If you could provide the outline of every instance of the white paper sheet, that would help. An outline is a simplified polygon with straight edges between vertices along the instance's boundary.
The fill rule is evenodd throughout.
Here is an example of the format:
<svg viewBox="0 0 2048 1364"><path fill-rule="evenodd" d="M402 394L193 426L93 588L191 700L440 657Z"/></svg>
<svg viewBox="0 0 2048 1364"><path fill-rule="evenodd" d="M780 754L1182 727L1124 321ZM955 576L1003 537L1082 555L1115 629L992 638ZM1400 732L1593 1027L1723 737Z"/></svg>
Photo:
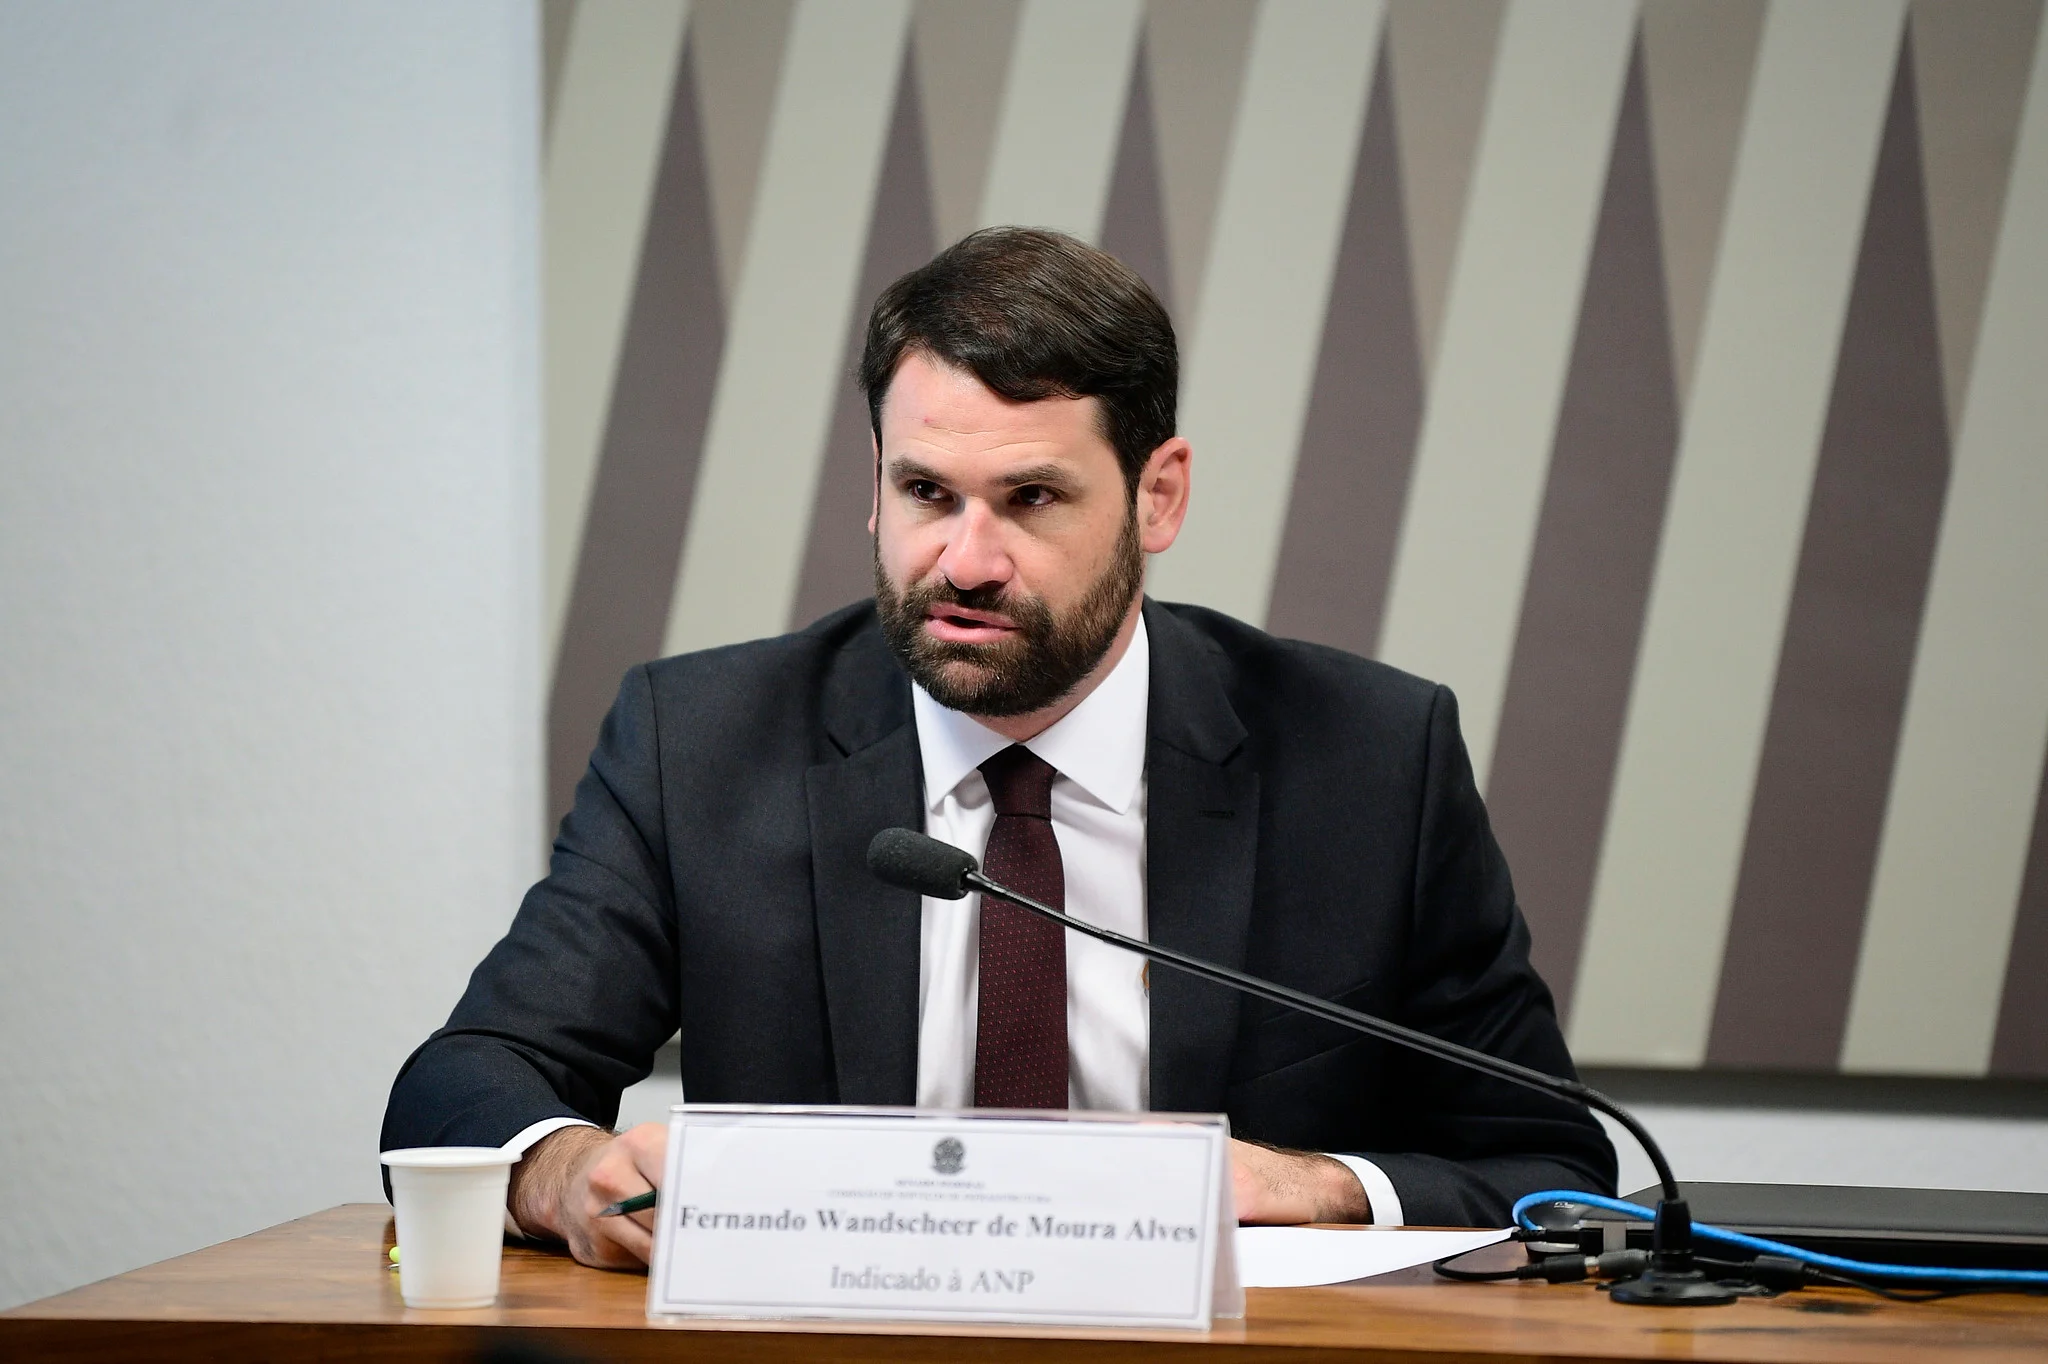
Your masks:
<svg viewBox="0 0 2048 1364"><path fill-rule="evenodd" d="M1243 1287L1296 1287L1340 1283L1424 1264L1502 1241L1511 1234L1507 1229L1459 1231L1360 1228L1348 1230L1290 1227L1239 1227L1235 1244Z"/></svg>

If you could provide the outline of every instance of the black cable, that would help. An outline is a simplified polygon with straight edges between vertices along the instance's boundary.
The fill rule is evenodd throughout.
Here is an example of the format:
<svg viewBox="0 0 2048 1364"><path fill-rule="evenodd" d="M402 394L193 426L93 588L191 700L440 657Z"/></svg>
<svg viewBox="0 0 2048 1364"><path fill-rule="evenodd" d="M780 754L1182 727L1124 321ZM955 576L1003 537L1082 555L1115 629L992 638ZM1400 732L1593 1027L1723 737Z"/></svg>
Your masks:
<svg viewBox="0 0 2048 1364"><path fill-rule="evenodd" d="M1922 1290L1898 1289L1869 1280L1825 1270L1811 1269L1808 1278L1813 1282L1862 1290L1892 1301L1907 1303L1931 1302L1981 1291L1973 1286L1955 1286Z"/></svg>
<svg viewBox="0 0 2048 1364"><path fill-rule="evenodd" d="M1615 1279L1637 1276L1650 1264L1651 1252L1638 1249L1611 1251L1599 1255L1565 1254L1546 1255L1529 1263L1498 1271L1455 1269L1453 1262L1486 1247L1481 1247L1436 1261L1432 1267L1440 1277L1459 1282L1487 1282L1540 1280L1553 1283L1579 1282L1591 1278Z"/></svg>
<svg viewBox="0 0 2048 1364"><path fill-rule="evenodd" d="M1808 1266L1808 1277L1811 1282L1859 1289L1893 1301L1908 1303L1931 1302L1957 1297L1989 1293L2021 1293L2039 1296L2045 1291L2038 1287L2022 1285L2018 1286L1990 1283L1943 1285L1924 1288L1900 1288L1841 1272Z"/></svg>
<svg viewBox="0 0 2048 1364"><path fill-rule="evenodd" d="M1724 1283L1738 1284L1747 1292L1771 1297L1813 1285L1853 1288L1899 1303L1922 1303L1986 1292L2035 1291L1990 1284L1949 1285L1918 1289L1897 1287L1845 1273L1823 1269L1787 1257L1763 1255L1749 1261L1696 1257L1697 1265ZM1612 1251L1597 1255L1571 1253L1546 1255L1525 1264L1501 1270L1472 1270L1456 1268L1454 1262L1487 1246L1435 1261L1433 1271L1445 1280L1473 1283L1531 1281L1558 1283L1623 1279L1639 1275L1650 1262L1651 1251L1639 1249Z"/></svg>
<svg viewBox="0 0 2048 1364"><path fill-rule="evenodd" d="M1526 1277L1522 1271L1531 1266L1525 1265L1495 1271L1465 1270L1453 1268L1452 1262L1474 1252L1464 1251L1437 1261L1432 1266L1435 1273L1442 1278L1459 1282L1493 1282L1514 1280Z"/></svg>

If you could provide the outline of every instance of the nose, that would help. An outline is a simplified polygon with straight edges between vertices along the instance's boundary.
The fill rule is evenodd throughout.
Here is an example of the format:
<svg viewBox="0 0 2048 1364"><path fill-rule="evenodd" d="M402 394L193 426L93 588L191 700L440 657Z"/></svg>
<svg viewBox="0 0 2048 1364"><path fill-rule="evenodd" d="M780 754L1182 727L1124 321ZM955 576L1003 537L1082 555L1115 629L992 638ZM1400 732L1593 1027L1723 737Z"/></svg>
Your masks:
<svg viewBox="0 0 2048 1364"><path fill-rule="evenodd" d="M956 588L964 590L1007 583L1013 575L1014 567L1002 542L1002 528L999 520L980 499L966 499L936 566Z"/></svg>

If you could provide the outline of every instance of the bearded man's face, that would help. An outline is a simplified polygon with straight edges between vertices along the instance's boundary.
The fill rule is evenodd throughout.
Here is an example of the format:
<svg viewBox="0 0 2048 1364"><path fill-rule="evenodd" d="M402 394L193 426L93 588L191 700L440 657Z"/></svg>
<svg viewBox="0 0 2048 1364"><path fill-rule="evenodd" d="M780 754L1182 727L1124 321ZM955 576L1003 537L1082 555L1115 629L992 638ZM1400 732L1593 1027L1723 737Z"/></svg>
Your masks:
<svg viewBox="0 0 2048 1364"><path fill-rule="evenodd" d="M1142 585L1143 561L1133 517L1128 518L1111 563L1072 610L1061 617L1037 595L990 586L960 589L942 575L898 591L876 558L876 597L884 635L915 681L944 706L979 716L1008 717L1033 713L1064 699L1105 656ZM1003 637L983 642L935 637L925 622L937 620L958 629L979 626L982 613L1002 617L1016 626Z"/></svg>
<svg viewBox="0 0 2048 1364"><path fill-rule="evenodd" d="M914 679L942 705L984 717L1013 717L1037 712L1062 700L1101 662L1128 618L1142 586L1144 549L1137 510L1114 451L1100 431L1095 399L1063 398L1018 404L1002 399L965 372L913 352L898 369L883 408L879 485L874 519L876 596L885 637Z"/></svg>

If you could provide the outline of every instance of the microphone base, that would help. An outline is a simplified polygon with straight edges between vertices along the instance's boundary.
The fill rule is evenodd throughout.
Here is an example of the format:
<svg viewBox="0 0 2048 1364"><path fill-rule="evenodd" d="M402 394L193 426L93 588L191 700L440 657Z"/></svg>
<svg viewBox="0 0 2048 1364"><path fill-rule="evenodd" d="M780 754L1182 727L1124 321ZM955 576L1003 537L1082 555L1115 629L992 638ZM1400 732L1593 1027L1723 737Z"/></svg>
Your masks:
<svg viewBox="0 0 2048 1364"><path fill-rule="evenodd" d="M1653 1232L1653 1250L1648 1267L1637 1277L1616 1282L1610 1290L1610 1298L1631 1305L1664 1306L1707 1306L1728 1304L1741 1295L1737 1289L1710 1278L1697 1268L1693 1255L1693 1232L1688 1203L1681 1198L1663 1198L1657 1207Z"/></svg>
<svg viewBox="0 0 2048 1364"><path fill-rule="evenodd" d="M1689 1307L1721 1305L1734 1302L1741 1295L1738 1290L1708 1277L1699 1270L1671 1271L1652 1267L1637 1278L1615 1282L1608 1294L1615 1301L1632 1305Z"/></svg>

